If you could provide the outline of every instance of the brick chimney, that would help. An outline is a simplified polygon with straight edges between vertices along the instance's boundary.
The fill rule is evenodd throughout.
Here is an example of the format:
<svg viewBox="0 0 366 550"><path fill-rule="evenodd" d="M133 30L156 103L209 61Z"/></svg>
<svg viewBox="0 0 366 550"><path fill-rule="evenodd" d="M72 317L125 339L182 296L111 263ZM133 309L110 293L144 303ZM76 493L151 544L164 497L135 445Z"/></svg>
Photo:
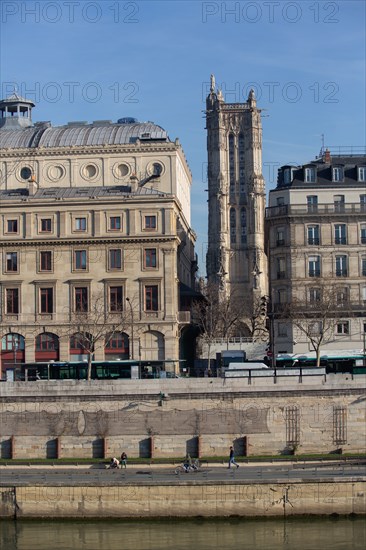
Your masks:
<svg viewBox="0 0 366 550"><path fill-rule="evenodd" d="M324 153L323 158L324 163L329 164L331 164L332 161L330 152L327 147Z"/></svg>

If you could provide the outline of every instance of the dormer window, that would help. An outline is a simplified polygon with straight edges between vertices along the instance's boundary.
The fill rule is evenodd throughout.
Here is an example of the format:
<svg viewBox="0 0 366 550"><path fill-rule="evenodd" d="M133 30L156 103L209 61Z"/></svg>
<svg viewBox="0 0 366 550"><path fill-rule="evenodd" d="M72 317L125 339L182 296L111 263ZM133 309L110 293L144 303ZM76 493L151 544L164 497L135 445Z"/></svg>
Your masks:
<svg viewBox="0 0 366 550"><path fill-rule="evenodd" d="M336 166L332 168L332 181L335 182L342 182L344 178L344 172L343 167L339 166Z"/></svg>
<svg viewBox="0 0 366 550"><path fill-rule="evenodd" d="M304 170L304 181L307 183L315 183L316 181L316 168L313 166L309 166L311 167L306 167Z"/></svg>
<svg viewBox="0 0 366 550"><path fill-rule="evenodd" d="M289 184L291 183L293 179L293 175L294 169L290 167L288 167L284 169L283 174L283 180L284 184Z"/></svg>
<svg viewBox="0 0 366 550"><path fill-rule="evenodd" d="M358 167L358 181L361 182L366 182L366 166L362 166Z"/></svg>

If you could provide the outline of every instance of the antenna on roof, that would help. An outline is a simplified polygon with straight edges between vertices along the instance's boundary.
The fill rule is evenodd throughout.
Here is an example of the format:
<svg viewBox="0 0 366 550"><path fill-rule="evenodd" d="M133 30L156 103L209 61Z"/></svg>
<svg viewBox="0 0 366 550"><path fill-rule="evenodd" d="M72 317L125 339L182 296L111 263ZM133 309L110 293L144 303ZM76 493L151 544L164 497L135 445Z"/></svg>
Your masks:
<svg viewBox="0 0 366 550"><path fill-rule="evenodd" d="M321 135L321 145L322 143L320 153L320 155L318 156L322 157L324 153L325 141L325 137L323 132Z"/></svg>

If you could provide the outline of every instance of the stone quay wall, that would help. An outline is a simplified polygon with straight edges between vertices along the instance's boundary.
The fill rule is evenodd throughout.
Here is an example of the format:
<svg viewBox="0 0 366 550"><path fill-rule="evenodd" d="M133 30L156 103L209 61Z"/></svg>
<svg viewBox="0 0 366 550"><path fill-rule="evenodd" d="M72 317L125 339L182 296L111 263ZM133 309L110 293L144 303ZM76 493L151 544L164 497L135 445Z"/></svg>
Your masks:
<svg viewBox="0 0 366 550"><path fill-rule="evenodd" d="M345 479L312 482L303 481L287 483L276 482L252 483L245 482L207 483L154 484L109 486L43 486L0 487L0 518L85 518L180 517L200 516L209 517L244 516L291 516L307 514L325 515L332 514L365 514L366 504L366 479Z"/></svg>
<svg viewBox="0 0 366 550"><path fill-rule="evenodd" d="M229 446L233 444L237 455L245 456L302 453L326 453L343 452L364 453L366 449L366 375L331 374L305 377L285 376L281 378L265 377L246 379L195 378L163 380L74 381L4 382L0 384L0 458L103 458L120 455L123 449L131 457L180 457L190 452L191 456L227 456Z"/></svg>

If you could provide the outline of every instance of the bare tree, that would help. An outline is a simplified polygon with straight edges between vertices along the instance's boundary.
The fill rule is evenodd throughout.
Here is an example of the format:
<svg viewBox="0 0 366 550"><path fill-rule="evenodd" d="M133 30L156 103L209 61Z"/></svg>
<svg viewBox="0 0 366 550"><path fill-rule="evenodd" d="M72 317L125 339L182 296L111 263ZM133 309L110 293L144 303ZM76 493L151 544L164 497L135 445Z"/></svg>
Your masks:
<svg viewBox="0 0 366 550"><path fill-rule="evenodd" d="M131 325L131 312L129 308L124 308L122 302L118 304L117 310L112 312L105 306L105 299L103 294L98 294L91 302L89 309L86 304L81 304L80 310L71 312L71 323L67 330L67 335L74 339L74 345L78 347L84 351L88 358L87 379L91 380L91 371L93 356L96 350L105 348L115 335L124 331L127 327Z"/></svg>
<svg viewBox="0 0 366 550"><path fill-rule="evenodd" d="M208 352L208 369L210 369L211 357L211 347L214 340L219 337L220 327L220 317L218 313L220 300L217 285L213 283L209 283L202 288L203 299L193 301L192 306L192 316L195 322L200 328L202 340L207 344Z"/></svg>
<svg viewBox="0 0 366 550"><path fill-rule="evenodd" d="M276 318L285 320L293 324L307 339L316 355L317 366L320 366L320 359L322 346L334 340L334 334L337 324L341 322L345 317L349 316L351 310L348 296L343 287L330 284L322 283L311 289L305 289L306 295L302 298L292 298L290 303L285 305L282 312Z"/></svg>
<svg viewBox="0 0 366 550"><path fill-rule="evenodd" d="M267 337L267 331L265 327L265 323L266 311L263 312L263 304L260 298L256 299L255 303L241 296L235 291L229 294L222 293L217 283L209 283L202 288L203 299L193 302L192 312L193 317L200 328L202 340L206 343L208 350L208 365L210 368L210 352L213 341L219 338L224 339L228 342L231 337L238 336L245 334L257 339Z"/></svg>

